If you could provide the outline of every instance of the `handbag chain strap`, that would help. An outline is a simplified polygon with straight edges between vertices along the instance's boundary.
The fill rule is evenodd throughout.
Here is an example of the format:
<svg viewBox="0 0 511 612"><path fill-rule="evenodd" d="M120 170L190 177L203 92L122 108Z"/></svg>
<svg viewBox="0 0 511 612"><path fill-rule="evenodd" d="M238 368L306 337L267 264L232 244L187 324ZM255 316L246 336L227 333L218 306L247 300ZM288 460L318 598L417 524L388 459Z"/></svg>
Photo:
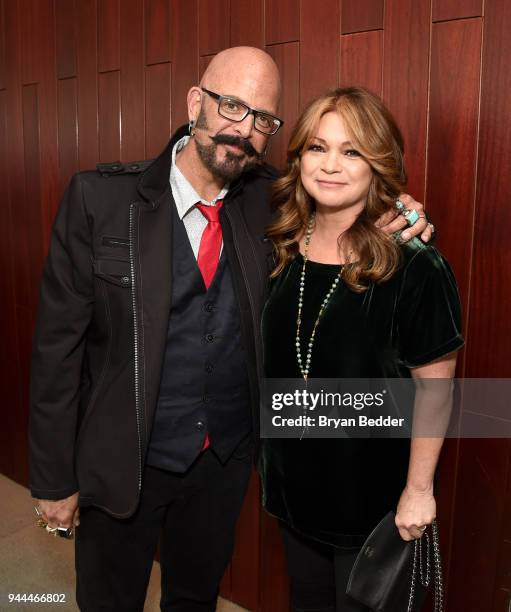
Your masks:
<svg viewBox="0 0 511 612"><path fill-rule="evenodd" d="M410 590L407 612L413 612L415 592L417 580L419 575L422 586L429 587L431 580L431 569L430 538L428 533L424 533L422 537L414 541L414 552ZM443 612L443 588L442 567L437 524L435 519L431 525L432 533L435 597L435 603L434 612ZM425 569L423 563L423 541L425 541L426 556Z"/></svg>

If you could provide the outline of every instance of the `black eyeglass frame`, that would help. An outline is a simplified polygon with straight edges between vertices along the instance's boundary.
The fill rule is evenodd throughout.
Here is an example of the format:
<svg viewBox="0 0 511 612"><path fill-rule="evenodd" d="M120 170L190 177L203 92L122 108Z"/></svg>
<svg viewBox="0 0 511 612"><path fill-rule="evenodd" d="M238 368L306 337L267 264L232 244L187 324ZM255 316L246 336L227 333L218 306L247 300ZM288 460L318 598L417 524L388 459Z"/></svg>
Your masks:
<svg viewBox="0 0 511 612"><path fill-rule="evenodd" d="M259 132L267 136L274 136L284 123L284 121L277 117L267 112L252 108L242 101L234 97L221 95L202 87L201 90L218 102L217 108L218 114L224 118L234 122L241 122L251 113L254 117L254 129ZM237 119L223 115L220 111L220 107L223 100L231 100L244 107L246 110L241 118ZM256 121L257 115L262 115L266 117L269 117L273 120L278 122L276 129L272 132L264 132L256 126Z"/></svg>

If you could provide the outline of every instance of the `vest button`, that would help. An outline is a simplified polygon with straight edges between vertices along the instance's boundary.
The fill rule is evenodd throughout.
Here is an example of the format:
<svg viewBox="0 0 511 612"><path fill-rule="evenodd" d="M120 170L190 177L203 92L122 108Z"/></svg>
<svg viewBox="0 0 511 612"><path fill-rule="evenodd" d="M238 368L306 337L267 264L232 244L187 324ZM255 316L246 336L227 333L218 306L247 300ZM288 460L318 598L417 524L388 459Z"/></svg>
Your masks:
<svg viewBox="0 0 511 612"><path fill-rule="evenodd" d="M214 307L213 303L209 302L206 302L204 306L204 310L209 313L213 312L214 308Z"/></svg>
<svg viewBox="0 0 511 612"><path fill-rule="evenodd" d="M205 426L205 425L203 421L197 421L195 425L195 429L199 431L203 430Z"/></svg>
<svg viewBox="0 0 511 612"><path fill-rule="evenodd" d="M211 343L212 342L214 341L214 335L212 334L207 334L206 337L207 342Z"/></svg>
<svg viewBox="0 0 511 612"><path fill-rule="evenodd" d="M213 371L213 365L209 362L205 364L205 369L206 373L211 374Z"/></svg>

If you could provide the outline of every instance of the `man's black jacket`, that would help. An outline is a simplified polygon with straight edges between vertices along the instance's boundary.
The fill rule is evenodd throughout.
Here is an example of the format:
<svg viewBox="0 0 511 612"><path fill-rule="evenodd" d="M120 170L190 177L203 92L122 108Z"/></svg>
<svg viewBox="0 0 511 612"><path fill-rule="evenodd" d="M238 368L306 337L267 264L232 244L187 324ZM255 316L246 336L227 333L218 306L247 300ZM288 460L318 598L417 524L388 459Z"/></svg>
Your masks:
<svg viewBox="0 0 511 612"><path fill-rule="evenodd" d="M62 499L80 490L80 504L97 506L118 517L128 517L135 511L141 486L142 470L157 400L167 332L171 293L171 208L173 204L169 181L172 147L185 132L180 130L162 153L141 175L134 166L112 165L75 175L64 197L55 222L43 277L33 353L29 436L30 454L30 485L33 496L44 499ZM250 380L255 439L258 440L258 380L262 373L260 323L271 260L271 246L264 238L264 230L269 220L269 191L276 171L265 165L246 173L234 183L225 199L221 217L225 251L231 267L239 305Z"/></svg>

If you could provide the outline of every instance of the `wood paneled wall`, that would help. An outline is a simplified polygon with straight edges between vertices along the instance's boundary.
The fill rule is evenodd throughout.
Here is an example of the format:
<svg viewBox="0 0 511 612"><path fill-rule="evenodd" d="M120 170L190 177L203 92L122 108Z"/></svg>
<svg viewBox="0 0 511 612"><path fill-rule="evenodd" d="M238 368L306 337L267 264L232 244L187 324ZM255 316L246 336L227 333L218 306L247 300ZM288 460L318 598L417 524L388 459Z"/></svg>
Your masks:
<svg viewBox="0 0 511 612"><path fill-rule="evenodd" d="M186 121L185 96L215 53L228 46L247 44L266 48L281 69L284 87L281 112L287 123L271 144L271 162L281 166L290 129L301 108L314 96L339 84L362 84L381 94L396 117L405 137L410 192L425 204L438 229L438 244L452 263L459 282L464 308L467 345L460 361L459 376L511 378L509 309L511 293L511 146L511 4L506 0L313 0L0 0L0 180L5 194L1 201L3 218L0 248L2 425L0 429L0 470L19 481L27 483L26 434L30 349L40 274L53 218L65 184L75 171L93 167L98 161L135 160L156 156L175 127ZM447 580L449 612L505 612L511 593L511 499L510 442L493 440L448 441L442 460L438 498ZM251 610L278 612L288 609L284 559L275 523L259 511L259 486L254 476L243 512L235 554L223 583L223 592Z"/></svg>

